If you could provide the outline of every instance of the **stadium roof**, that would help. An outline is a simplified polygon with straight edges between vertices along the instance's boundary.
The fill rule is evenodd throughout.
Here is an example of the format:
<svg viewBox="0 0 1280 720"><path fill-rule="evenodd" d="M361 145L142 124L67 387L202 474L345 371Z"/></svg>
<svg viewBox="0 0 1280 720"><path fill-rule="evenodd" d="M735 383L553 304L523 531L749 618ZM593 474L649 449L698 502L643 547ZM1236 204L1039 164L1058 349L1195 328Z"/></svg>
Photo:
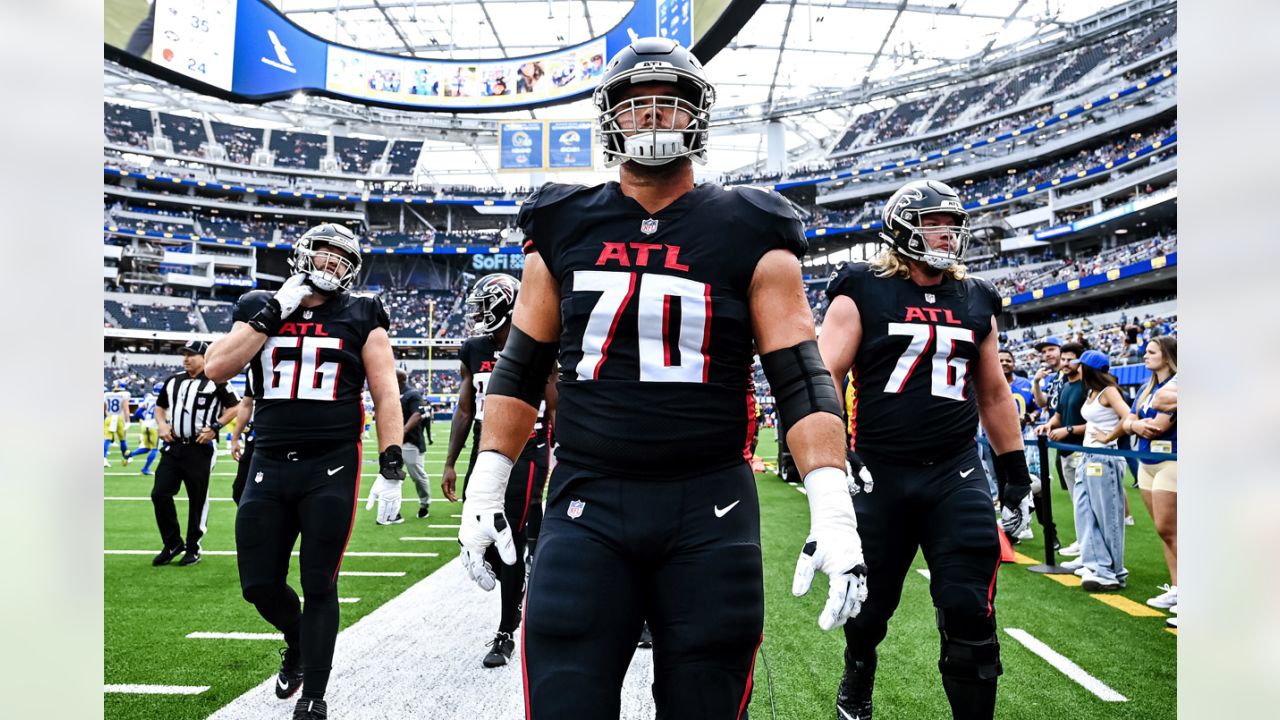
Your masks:
<svg viewBox="0 0 1280 720"><path fill-rule="evenodd" d="M706 67L718 91L717 117L727 113L760 120L738 130L713 132L710 172L729 172L762 160L768 151L762 123L783 103L816 95L872 89L902 75L974 62L1005 47L1030 47L1061 35L1064 27L1112 6L1128 4L1122 0L766 0L738 35ZM362 48L420 57L497 58L538 53L578 43L609 30L632 7L634 0L272 0L287 17L318 36ZM318 98L274 103L262 108L210 101L193 104L183 90L150 98L163 111L197 107L230 122L250 118L275 127L296 124L318 129L317 109L340 102ZM804 148L791 164L819 158L849 122L849 110L820 109L782 117L788 149ZM477 178L455 177L456 182L519 184L516 178L495 176L483 158L463 159L468 154L497 152L484 144L462 149L454 142L460 169ZM482 116L488 120L510 117L592 117L592 107L586 101L530 111ZM139 101L129 90L137 83L121 82L108 71L108 96Z"/></svg>

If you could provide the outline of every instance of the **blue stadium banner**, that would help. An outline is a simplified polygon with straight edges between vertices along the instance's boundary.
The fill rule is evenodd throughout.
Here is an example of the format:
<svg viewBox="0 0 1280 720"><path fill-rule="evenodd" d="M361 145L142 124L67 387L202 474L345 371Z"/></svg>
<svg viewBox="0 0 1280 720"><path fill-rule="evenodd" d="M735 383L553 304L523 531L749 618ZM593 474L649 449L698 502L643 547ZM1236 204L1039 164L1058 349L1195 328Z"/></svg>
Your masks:
<svg viewBox="0 0 1280 720"><path fill-rule="evenodd" d="M590 121L548 121L548 167L552 169L593 169L593 133L594 123Z"/></svg>
<svg viewBox="0 0 1280 720"><path fill-rule="evenodd" d="M673 39L685 47L692 47L694 33L692 8L693 0L655 0L658 32L659 36Z"/></svg>
<svg viewBox="0 0 1280 720"><path fill-rule="evenodd" d="M500 170L540 170L545 168L543 149L545 127L543 121L523 122L500 122L499 140L500 144Z"/></svg>

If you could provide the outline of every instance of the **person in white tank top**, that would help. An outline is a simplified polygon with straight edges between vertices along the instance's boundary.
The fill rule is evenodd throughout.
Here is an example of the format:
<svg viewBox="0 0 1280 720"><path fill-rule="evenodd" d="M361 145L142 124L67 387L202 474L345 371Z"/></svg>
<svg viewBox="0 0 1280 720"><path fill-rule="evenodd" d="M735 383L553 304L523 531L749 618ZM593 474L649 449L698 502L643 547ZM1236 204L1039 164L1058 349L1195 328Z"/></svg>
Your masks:
<svg viewBox="0 0 1280 720"><path fill-rule="evenodd" d="M1125 532L1126 497L1123 484L1127 465L1122 457L1089 452L1090 448L1116 448L1121 419L1128 413L1128 406L1118 388L1117 380L1109 373L1109 359L1104 353L1092 349L1081 356L1082 376L1088 392L1081 412L1086 422L1083 456L1080 463L1080 474L1084 477L1073 499L1076 525L1082 548L1082 587L1089 592L1114 591L1125 587L1128 573L1123 564Z"/></svg>

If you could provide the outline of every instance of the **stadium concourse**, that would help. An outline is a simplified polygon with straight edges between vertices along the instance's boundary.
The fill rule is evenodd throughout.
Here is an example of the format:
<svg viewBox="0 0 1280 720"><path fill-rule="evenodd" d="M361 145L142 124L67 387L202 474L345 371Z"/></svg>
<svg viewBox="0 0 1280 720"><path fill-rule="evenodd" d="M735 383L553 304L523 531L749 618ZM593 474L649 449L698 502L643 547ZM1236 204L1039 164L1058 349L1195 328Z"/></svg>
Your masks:
<svg viewBox="0 0 1280 720"><path fill-rule="evenodd" d="M170 1L107 0L103 144L103 393L130 396L104 445L105 713L111 718L284 718L294 705L275 696L284 638L241 596L229 427L223 428L214 460L201 562L152 568L159 547L149 474L156 385L183 368L183 343L227 336L236 299L253 288L276 292L291 274L294 246L309 228L332 222L352 230L364 251L352 291L379 296L396 361L433 415L424 461L433 499L429 517L413 518L416 495L406 482L403 523L382 525L363 506L380 470L376 421L367 387L357 514L338 577L339 630L327 696L332 718L523 718L525 697L520 635L506 667L484 667L500 614L499 593L478 590L459 560L460 505L445 501L441 479L463 381L461 347L470 332L466 299L477 280L497 272L523 276L525 240L515 221L527 196L545 181L592 184L618 179L601 161L596 131L587 168L512 170L509 127L595 119L598 109L576 96L487 113L423 108L387 99L397 78L380 70L359 93L298 93L264 101L186 77L136 51L152 8L158 39ZM1090 505L1067 489L1082 433L1054 435L1044 464L1035 448L1037 435L1086 422L1079 410L1038 403L1075 379L1067 355L1110 377L1145 432L1156 392L1176 376L1178 233L1177 0L993 1L976 9L940 0L799 7L784 0L715 4L750 9L705 67L719 99L711 112L706 166L695 165L697 181L770 188L798 208L810 248L802 262L806 294L820 334L830 302L826 283L847 263L870 261L881 248L887 199L907 180L939 180L957 189L973 235L962 264L1000 294L998 344L1012 359L1005 373L1019 404L1032 472L1042 477L1032 529L1019 537L998 573L998 637L1003 665L996 715L1002 718L1167 718L1177 711L1176 468L1172 532L1167 507L1154 500L1148 469L1176 465L1176 444L1146 438L1121 416L1118 450L1128 461L1119 495L1126 502L1120 584L1095 593L1071 564ZM792 597L792 572L810 520L805 489L791 473L768 379L757 362L753 378L762 426L753 458L764 564L765 632L753 669L750 718L829 719L844 665L844 636L816 627L825 591ZM442 4L238 0L318 39L399 56L396 62L448 56L500 59L560 52L621 21L643 3L615 0L579 4L513 0ZM928 566L916 556L879 659L874 701L880 718L939 718L951 715L938 675L938 639ZM620 719L653 718L654 649L637 648L626 677ZM493 102L517 103L537 79L518 63L521 90L510 94L498 69L465 82ZM548 87L575 88L595 77L585 63L546 62ZM458 85L431 97L445 103L465 91ZM457 463L460 476L474 449L468 440ZM288 582L300 587L296 548ZM1064 564L1045 574L1027 569L1040 563ZM228 383L243 394L244 373Z"/></svg>

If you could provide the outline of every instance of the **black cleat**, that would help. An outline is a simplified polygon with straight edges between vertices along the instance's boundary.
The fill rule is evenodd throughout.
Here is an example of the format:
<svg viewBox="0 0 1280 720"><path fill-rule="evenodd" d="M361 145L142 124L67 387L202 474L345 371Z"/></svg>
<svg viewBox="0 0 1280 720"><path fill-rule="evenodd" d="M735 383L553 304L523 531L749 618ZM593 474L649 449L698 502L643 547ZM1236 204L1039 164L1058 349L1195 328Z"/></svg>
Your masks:
<svg viewBox="0 0 1280 720"><path fill-rule="evenodd" d="M286 699L294 695L301 686L303 681L303 674L300 668L300 652L290 645L285 648L280 649L281 665L276 681L275 694L280 699Z"/></svg>
<svg viewBox="0 0 1280 720"><path fill-rule="evenodd" d="M184 551L185 545L178 545L173 548L163 550L153 558L152 562L153 566L160 566L170 564L174 558Z"/></svg>
<svg viewBox="0 0 1280 720"><path fill-rule="evenodd" d="M417 519L425 519L429 517L429 506L420 506L417 512Z"/></svg>
<svg viewBox="0 0 1280 720"><path fill-rule="evenodd" d="M514 643L511 633L499 631L493 640L487 644L492 648L483 660L483 666L487 668L501 667L507 664L514 650Z"/></svg>
<svg viewBox="0 0 1280 720"><path fill-rule="evenodd" d="M637 647L647 649L651 649L653 646L653 639L649 628L646 621L642 628Z"/></svg>
<svg viewBox="0 0 1280 720"><path fill-rule="evenodd" d="M397 513L396 516L386 521L377 520L375 524L386 526L405 523L401 514Z"/></svg>
<svg viewBox="0 0 1280 720"><path fill-rule="evenodd" d="M327 720L327 706L325 701L317 699L300 698L295 707L293 716L293 720Z"/></svg>
<svg viewBox="0 0 1280 720"><path fill-rule="evenodd" d="M844 673L839 686L836 700L837 720L872 720L872 700L876 666L876 660L874 656L869 660L859 661L850 661L846 655Z"/></svg>
<svg viewBox="0 0 1280 720"><path fill-rule="evenodd" d="M201 558L199 551L187 551L178 562L179 566L188 566L193 565L199 562Z"/></svg>

